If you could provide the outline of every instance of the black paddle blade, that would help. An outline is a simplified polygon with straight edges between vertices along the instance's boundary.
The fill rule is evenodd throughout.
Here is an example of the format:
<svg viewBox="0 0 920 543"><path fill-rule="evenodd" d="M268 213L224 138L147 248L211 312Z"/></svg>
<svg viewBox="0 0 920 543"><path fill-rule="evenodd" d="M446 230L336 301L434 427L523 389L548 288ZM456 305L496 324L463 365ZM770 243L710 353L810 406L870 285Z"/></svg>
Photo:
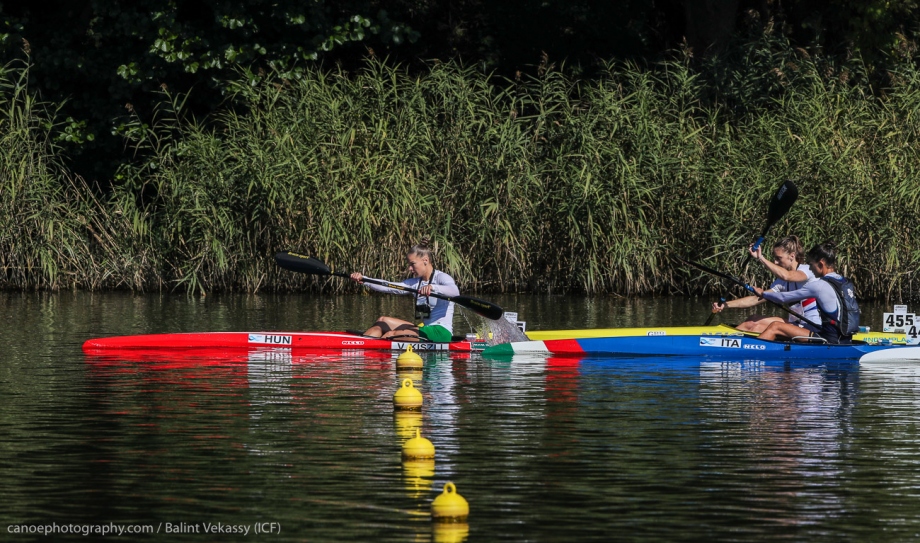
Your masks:
<svg viewBox="0 0 920 543"><path fill-rule="evenodd" d="M504 312L502 308L496 304L468 296L461 295L448 298L450 301L467 308L486 318L493 320L499 320L502 316Z"/></svg>
<svg viewBox="0 0 920 543"><path fill-rule="evenodd" d="M764 235L769 228L783 217L791 208L798 196L798 189L792 180L786 180L780 187L770 203L768 210L768 220Z"/></svg>
<svg viewBox="0 0 920 543"><path fill-rule="evenodd" d="M798 196L798 189L792 180L786 180L780 187L777 192L771 200L768 210L768 218L763 230L753 245L753 249L757 250L764 241L767 234L774 224L780 220L791 208ZM745 260L743 267L745 267L750 257L749 255Z"/></svg>
<svg viewBox="0 0 920 543"><path fill-rule="evenodd" d="M291 252L278 252L275 256L276 263L283 268L291 271L310 274L323 275L329 275L332 273L331 269L320 260L310 257Z"/></svg>

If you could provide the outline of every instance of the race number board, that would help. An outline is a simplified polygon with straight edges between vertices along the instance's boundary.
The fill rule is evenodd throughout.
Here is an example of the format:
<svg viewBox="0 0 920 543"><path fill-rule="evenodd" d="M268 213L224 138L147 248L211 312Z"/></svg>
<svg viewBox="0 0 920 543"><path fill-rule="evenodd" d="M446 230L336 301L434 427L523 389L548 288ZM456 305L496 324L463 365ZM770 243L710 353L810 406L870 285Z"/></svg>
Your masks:
<svg viewBox="0 0 920 543"><path fill-rule="evenodd" d="M895 305L892 313L883 313L883 332L901 332L905 333L906 339L909 344L915 344L920 343L920 321L915 314L907 312L907 305Z"/></svg>
<svg viewBox="0 0 920 543"><path fill-rule="evenodd" d="M915 320L913 325L906 327L905 332L905 337L907 344L912 345L920 345L920 324Z"/></svg>
<svg viewBox="0 0 920 543"><path fill-rule="evenodd" d="M882 332L906 332L912 326L917 325L917 317L912 313L907 313L907 305L895 305L893 313L884 313L882 316Z"/></svg>
<svg viewBox="0 0 920 543"><path fill-rule="evenodd" d="M917 325L917 319L914 313L883 313L883 332L907 332L908 329Z"/></svg>

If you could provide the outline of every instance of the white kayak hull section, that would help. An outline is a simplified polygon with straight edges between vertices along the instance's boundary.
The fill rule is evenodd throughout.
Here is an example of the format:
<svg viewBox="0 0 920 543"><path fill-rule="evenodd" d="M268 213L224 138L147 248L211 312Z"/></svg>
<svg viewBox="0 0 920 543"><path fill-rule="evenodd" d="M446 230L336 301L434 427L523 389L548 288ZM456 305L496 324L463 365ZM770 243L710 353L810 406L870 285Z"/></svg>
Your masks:
<svg viewBox="0 0 920 543"><path fill-rule="evenodd" d="M886 363L899 362L916 363L920 364L920 347L901 347L899 348L885 349L872 352L863 355L859 360L860 364Z"/></svg>

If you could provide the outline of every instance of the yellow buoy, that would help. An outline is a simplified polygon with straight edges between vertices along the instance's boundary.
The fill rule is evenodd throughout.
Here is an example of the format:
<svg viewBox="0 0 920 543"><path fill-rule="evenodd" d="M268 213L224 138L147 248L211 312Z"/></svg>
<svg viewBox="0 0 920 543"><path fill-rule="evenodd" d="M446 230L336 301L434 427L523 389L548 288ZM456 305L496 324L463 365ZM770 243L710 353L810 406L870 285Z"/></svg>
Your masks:
<svg viewBox="0 0 920 543"><path fill-rule="evenodd" d="M412 346L408 345L405 351L398 356L396 363L397 370L412 369L419 369L423 367L423 363L422 359L418 354L414 352Z"/></svg>
<svg viewBox="0 0 920 543"><path fill-rule="evenodd" d="M455 485L451 482L447 482L444 487L443 493L436 497L431 506L433 520L440 522L462 522L468 517L469 511L469 506L467 501L456 492Z"/></svg>
<svg viewBox="0 0 920 543"><path fill-rule="evenodd" d="M405 379L400 387L394 395L394 404L397 409L407 409L412 410L421 408L423 404L423 398L421 392L414 388L412 379Z"/></svg>
<svg viewBox="0 0 920 543"><path fill-rule="evenodd" d="M408 440L403 446L402 453L404 458L409 459L418 458L416 459L430 458L434 458L435 454L435 449L431 441L420 436L420 429L416 428L416 434L414 438Z"/></svg>

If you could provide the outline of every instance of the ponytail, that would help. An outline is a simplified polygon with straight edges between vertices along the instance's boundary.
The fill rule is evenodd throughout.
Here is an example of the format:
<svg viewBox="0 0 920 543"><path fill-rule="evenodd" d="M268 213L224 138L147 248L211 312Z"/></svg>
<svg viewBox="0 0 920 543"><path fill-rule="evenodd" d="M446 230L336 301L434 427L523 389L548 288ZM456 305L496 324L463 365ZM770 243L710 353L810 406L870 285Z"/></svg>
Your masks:
<svg viewBox="0 0 920 543"><path fill-rule="evenodd" d="M434 265L434 250L430 246L429 238L423 238L419 243L412 246L408 252L408 254L414 254L420 257L427 257L432 265Z"/></svg>
<svg viewBox="0 0 920 543"><path fill-rule="evenodd" d="M836 269L837 245L831 241L827 241L823 243L816 245L809 250L807 254L807 262L816 262L820 260L824 260L825 264L830 267Z"/></svg>

